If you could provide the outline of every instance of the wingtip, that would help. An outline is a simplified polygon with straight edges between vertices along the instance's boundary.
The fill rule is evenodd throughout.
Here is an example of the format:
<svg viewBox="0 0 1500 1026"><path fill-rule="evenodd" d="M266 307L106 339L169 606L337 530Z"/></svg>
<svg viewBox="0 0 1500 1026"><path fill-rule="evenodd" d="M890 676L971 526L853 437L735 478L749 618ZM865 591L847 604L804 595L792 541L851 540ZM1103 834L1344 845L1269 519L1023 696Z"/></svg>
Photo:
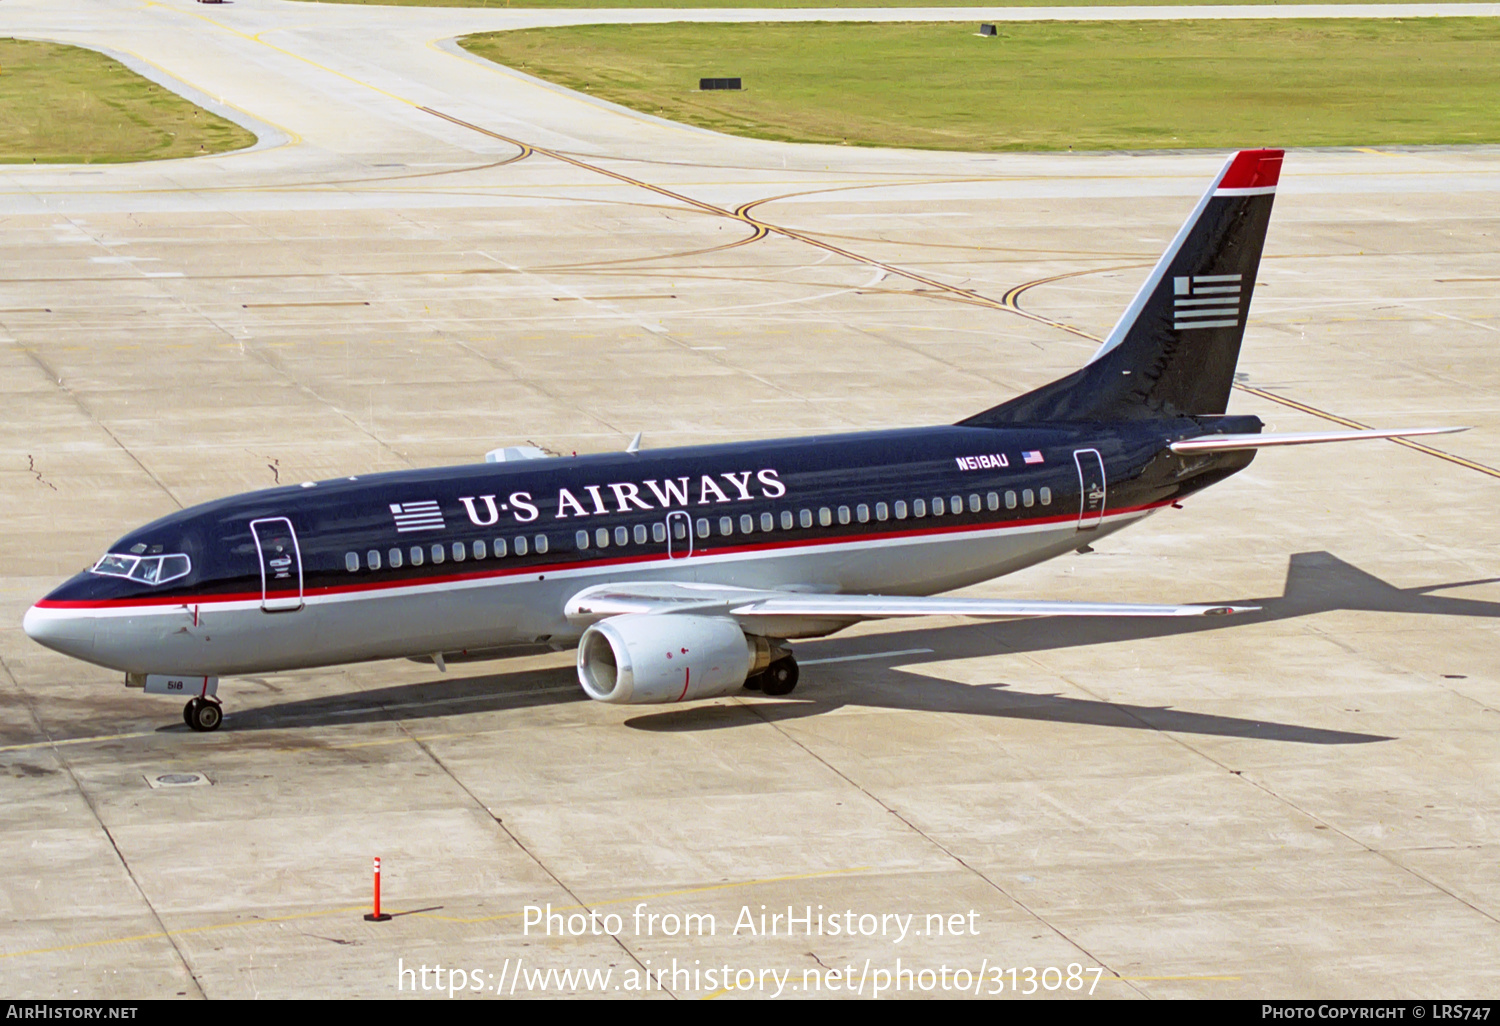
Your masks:
<svg viewBox="0 0 1500 1026"><path fill-rule="evenodd" d="M1224 605L1205 608L1201 615L1210 616L1223 616L1260 611L1262 607L1252 606Z"/></svg>

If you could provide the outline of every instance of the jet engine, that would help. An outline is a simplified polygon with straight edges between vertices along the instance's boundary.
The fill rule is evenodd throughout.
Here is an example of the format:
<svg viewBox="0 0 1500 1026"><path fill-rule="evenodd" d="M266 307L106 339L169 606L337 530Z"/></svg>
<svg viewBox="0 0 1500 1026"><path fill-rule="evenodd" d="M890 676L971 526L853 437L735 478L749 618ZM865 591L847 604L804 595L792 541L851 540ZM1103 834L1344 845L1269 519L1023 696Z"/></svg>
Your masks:
<svg viewBox="0 0 1500 1026"><path fill-rule="evenodd" d="M585 692L595 700L619 704L673 703L720 696L740 689L751 675L764 670L781 652L766 638L746 635L732 618L679 614L625 614L608 618L589 627L580 638L578 650L578 675Z"/></svg>

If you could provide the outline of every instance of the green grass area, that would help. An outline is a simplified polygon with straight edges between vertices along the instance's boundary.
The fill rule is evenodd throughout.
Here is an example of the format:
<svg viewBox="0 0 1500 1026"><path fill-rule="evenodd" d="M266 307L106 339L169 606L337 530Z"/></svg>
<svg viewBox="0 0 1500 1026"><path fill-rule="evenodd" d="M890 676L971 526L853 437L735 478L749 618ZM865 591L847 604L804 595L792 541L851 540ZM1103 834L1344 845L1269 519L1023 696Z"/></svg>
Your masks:
<svg viewBox="0 0 1500 1026"><path fill-rule="evenodd" d="M997 0L993 3L982 0L312 0L310 1L390 6L479 7L500 8L757 8L763 9L800 8L979 7L986 8L1048 6L1175 6L1213 4L1266 4L1327 2L1336 3L1402 3L1410 0ZM1484 0L1448 0L1448 2L1484 2Z"/></svg>
<svg viewBox="0 0 1500 1026"><path fill-rule="evenodd" d="M255 136L244 128L208 112L96 51L49 43L0 38L0 163L64 163L121 162L182 157L239 149L254 144Z"/></svg>
<svg viewBox="0 0 1500 1026"><path fill-rule="evenodd" d="M1494 18L1390 20L1047 22L1003 24L998 38L981 38L968 24L862 23L594 26L491 33L466 37L461 44L479 56L631 108L715 130L777 140L960 150L1087 150L1492 143L1500 139L1500 24ZM742 77L743 92L698 92L699 77Z"/></svg>

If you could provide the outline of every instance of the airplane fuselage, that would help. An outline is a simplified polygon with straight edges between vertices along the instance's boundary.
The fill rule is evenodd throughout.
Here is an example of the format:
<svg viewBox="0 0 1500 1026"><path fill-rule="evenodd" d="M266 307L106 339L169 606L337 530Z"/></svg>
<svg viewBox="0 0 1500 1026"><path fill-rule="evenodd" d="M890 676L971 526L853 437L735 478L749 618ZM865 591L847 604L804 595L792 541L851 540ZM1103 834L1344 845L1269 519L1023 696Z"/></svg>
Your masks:
<svg viewBox="0 0 1500 1026"><path fill-rule="evenodd" d="M584 628L563 613L569 598L591 585L637 579L812 592L927 596L1009 573L1083 546L1247 466L1252 452L1180 456L1165 448L1172 441L1213 431L1259 431L1253 416L1021 428L936 427L403 471L306 483L236 496L173 513L126 535L109 550L116 557L76 576L39 602L27 616L27 633L81 659L129 673L245 674L366 660L573 643ZM838 630L846 620L799 626L800 637Z"/></svg>

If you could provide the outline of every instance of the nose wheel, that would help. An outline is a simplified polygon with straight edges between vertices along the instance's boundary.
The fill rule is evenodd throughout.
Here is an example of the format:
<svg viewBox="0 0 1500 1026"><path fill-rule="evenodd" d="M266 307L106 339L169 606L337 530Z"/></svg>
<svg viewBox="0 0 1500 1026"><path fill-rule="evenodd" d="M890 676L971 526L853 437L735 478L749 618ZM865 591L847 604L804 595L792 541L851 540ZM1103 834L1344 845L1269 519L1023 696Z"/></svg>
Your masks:
<svg viewBox="0 0 1500 1026"><path fill-rule="evenodd" d="M194 697L186 703L183 713L184 723L196 732L207 732L216 730L222 722L223 715L221 705L216 701L201 697Z"/></svg>

